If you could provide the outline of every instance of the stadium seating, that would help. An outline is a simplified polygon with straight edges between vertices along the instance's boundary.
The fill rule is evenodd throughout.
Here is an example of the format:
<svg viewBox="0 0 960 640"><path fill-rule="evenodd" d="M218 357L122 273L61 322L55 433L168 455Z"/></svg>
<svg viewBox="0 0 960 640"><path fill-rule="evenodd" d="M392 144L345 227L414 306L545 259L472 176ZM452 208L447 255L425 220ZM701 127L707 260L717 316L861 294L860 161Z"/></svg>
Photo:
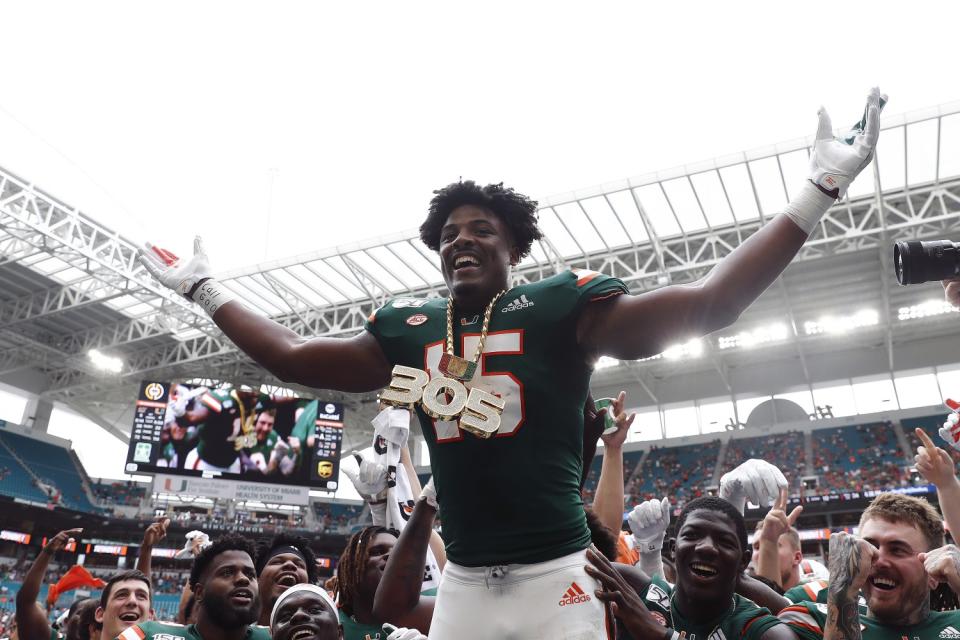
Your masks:
<svg viewBox="0 0 960 640"><path fill-rule="evenodd" d="M691 499L702 495L706 487L711 484L720 448L720 440L715 440L707 443L668 448L652 448L637 477L637 482L626 488L628 505L643 500L668 496L675 507L681 506Z"/></svg>
<svg viewBox="0 0 960 640"><path fill-rule="evenodd" d="M937 446L947 451L958 465L960 462L960 452L952 447L947 445L942 439L939 434L939 429L942 427L947 415L946 410L945 412L923 417L911 418L902 419L901 423L911 449L911 454L915 453L917 447L921 445L921 442L914 432L914 429L919 427L925 431Z"/></svg>
<svg viewBox="0 0 960 640"><path fill-rule="evenodd" d="M40 488L36 486L29 474L23 467L4 447L0 446L0 494L32 501L44 503L48 502L49 498Z"/></svg>
<svg viewBox="0 0 960 640"><path fill-rule="evenodd" d="M66 448L8 431L0 433L0 441L15 452L29 467L36 476L56 487L61 493L61 504L66 507L82 511L95 512L100 510L92 504L84 491L81 476Z"/></svg>
<svg viewBox="0 0 960 640"><path fill-rule="evenodd" d="M821 478L820 492L839 492L891 488L901 486L905 480L903 469L906 464L892 424L888 422L868 424L818 430L813 431L813 469Z"/></svg>
<svg viewBox="0 0 960 640"><path fill-rule="evenodd" d="M799 492L802 476L806 475L806 460L803 433L795 431L785 433L773 434L749 438L732 439L728 445L724 462L722 466L722 472L726 473L748 459L755 458L762 459L778 467L787 478L791 492Z"/></svg>
<svg viewBox="0 0 960 640"><path fill-rule="evenodd" d="M603 460L603 449L599 449L591 464L585 480L582 492L583 498L586 504L591 503L594 497L596 488L599 478ZM642 451L627 451L623 453L623 468L624 480L628 479L642 458L644 452Z"/></svg>
<svg viewBox="0 0 960 640"><path fill-rule="evenodd" d="M147 491L146 487L137 483L119 482L111 482L107 483L99 481L91 484L91 488L97 498L109 504L128 506L138 506L146 495Z"/></svg>

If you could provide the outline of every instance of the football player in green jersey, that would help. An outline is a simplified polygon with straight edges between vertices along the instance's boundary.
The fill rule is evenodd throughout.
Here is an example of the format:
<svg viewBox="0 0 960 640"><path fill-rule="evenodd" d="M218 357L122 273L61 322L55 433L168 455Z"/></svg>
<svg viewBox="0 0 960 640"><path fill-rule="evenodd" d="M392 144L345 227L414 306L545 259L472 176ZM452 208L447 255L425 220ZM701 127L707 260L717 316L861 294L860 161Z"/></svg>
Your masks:
<svg viewBox="0 0 960 640"><path fill-rule="evenodd" d="M270 615L278 598L289 588L299 583L316 583L318 576L316 558L306 539L286 532L277 533L271 540L258 546L256 564L261 601L261 609L259 617L259 624L266 625L270 623Z"/></svg>
<svg viewBox="0 0 960 640"><path fill-rule="evenodd" d="M280 595L270 611L269 620L271 633L273 640L338 640L343 638L342 630L339 624L337 606L322 587L311 584L297 584L289 588Z"/></svg>
<svg viewBox="0 0 960 640"><path fill-rule="evenodd" d="M340 607L339 616L345 640L385 640L388 634L382 630L383 621L377 619L373 612L375 595L391 552L397 540L397 532L378 525L365 527L351 536L337 563L337 575L330 587L335 594Z"/></svg>
<svg viewBox="0 0 960 640"><path fill-rule="evenodd" d="M469 411L427 414L418 402L416 411L427 441L440 503L450 571L460 572L463 580L490 587L483 603L463 593L452 593L461 582L445 580L438 594L437 615L450 606L450 627L435 622L430 633L437 638L465 640L482 629L474 620L503 619L506 596L497 596L497 587L524 577L521 589L539 590L537 598L558 608L543 621L511 613L504 623L514 634L532 636L565 633L569 637L601 637L605 632L604 611L594 600L563 608L557 604L578 579L592 586L582 568L589 535L578 486L582 468L583 408L593 364L602 355L631 360L660 353L673 342L728 327L780 275L824 214L870 160L879 134L880 93L874 89L868 98L864 126L845 142L834 138L830 119L823 110L810 157L810 176L784 210L718 263L707 276L696 282L628 296L624 282L598 273L565 271L547 279L511 286L510 273L540 237L536 202L502 185L479 186L469 181L452 184L436 192L420 234L425 245L438 253L450 299L394 299L375 312L362 333L347 339L324 337L307 338L234 302L228 288L214 278L200 239L195 240L193 259L181 261L165 250L146 244L140 255L144 267L165 285L198 303L239 348L283 381L351 392L373 391L391 383L395 365L427 372L433 386L455 376L453 400L469 391L476 401ZM488 407L503 403L497 437L478 439L460 427L482 431L498 421ZM513 570L516 566L537 567L531 575ZM437 405L439 397L428 395L420 400Z"/></svg>
<svg viewBox="0 0 960 640"><path fill-rule="evenodd" d="M276 467L275 458L271 461L271 454L280 438L274 429L276 418L276 409L265 409L256 414L254 425L254 433L256 437L256 444L250 447L245 447L241 453L241 461L244 471L259 471L262 475L274 470L270 466Z"/></svg>
<svg viewBox="0 0 960 640"><path fill-rule="evenodd" d="M99 605L95 613L95 620L101 627L101 638L114 638L152 618L154 614L152 607L152 587L148 577L136 569L116 574L107 582L101 594Z"/></svg>
<svg viewBox="0 0 960 640"><path fill-rule="evenodd" d="M616 567L593 550L587 553L592 565L586 570L599 579L603 589L594 592L598 599L611 603L613 612L632 639L651 638L667 640L682 638L717 640L721 638L755 640L794 639L793 633L767 610L735 592L740 575L748 564L751 552L742 515L728 501L715 497L702 497L691 501L683 508L677 522L676 553L677 584L671 587L661 576L649 577L637 568L620 565Z"/></svg>
<svg viewBox="0 0 960 640"><path fill-rule="evenodd" d="M933 612L930 607L930 589L943 581L955 591L960 590L960 551L953 545L944 545L944 530L941 517L926 500L895 493L884 493L874 499L861 516L858 537L844 532L832 533L829 546L830 581L826 603L805 602L785 608L779 615L801 638L841 640L862 639L868 640L937 639L960 637L960 611ZM867 607L857 601L862 591Z"/></svg>
<svg viewBox="0 0 960 640"><path fill-rule="evenodd" d="M227 534L206 547L194 560L189 579L195 598L196 623L185 626L173 623L147 621L128 628L119 635L119 640L159 640L158 635L169 640L270 640L269 629L255 625L260 612L259 588L254 563L255 550L252 542L239 535Z"/></svg>

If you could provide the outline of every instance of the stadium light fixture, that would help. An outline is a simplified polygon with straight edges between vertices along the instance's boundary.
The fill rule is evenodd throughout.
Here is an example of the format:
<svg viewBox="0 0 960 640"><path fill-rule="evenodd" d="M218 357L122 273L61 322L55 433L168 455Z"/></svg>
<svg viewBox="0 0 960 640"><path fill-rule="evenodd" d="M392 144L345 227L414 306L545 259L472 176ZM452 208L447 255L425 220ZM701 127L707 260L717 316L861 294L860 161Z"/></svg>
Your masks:
<svg viewBox="0 0 960 640"><path fill-rule="evenodd" d="M667 348L662 355L669 360L676 360L686 358L695 358L701 356L703 352L703 341L700 339L693 339L684 343L673 345Z"/></svg>
<svg viewBox="0 0 960 640"><path fill-rule="evenodd" d="M782 323L773 323L769 325L759 327L750 331L744 331L732 336L722 336L718 338L718 347L722 350L737 347L750 348L767 343L772 342L786 340L789 336L789 331L786 325Z"/></svg>
<svg viewBox="0 0 960 640"><path fill-rule="evenodd" d="M933 299L909 306L898 308L898 320L903 321L923 318L957 312L958 310L946 301L941 299Z"/></svg>
<svg viewBox="0 0 960 640"><path fill-rule="evenodd" d="M594 369L595 371L603 369L611 368L619 365L622 362L618 359L606 356L601 356L594 364Z"/></svg>
<svg viewBox="0 0 960 640"><path fill-rule="evenodd" d="M95 366L100 369L112 373L120 373L123 367L123 361L119 358L108 356L97 349L92 349L88 351L88 357Z"/></svg>
<svg viewBox="0 0 960 640"><path fill-rule="evenodd" d="M843 316L825 315L816 320L807 321L803 324L806 335L833 334L844 334L857 329L879 325L879 313L872 309L862 309L852 314Z"/></svg>

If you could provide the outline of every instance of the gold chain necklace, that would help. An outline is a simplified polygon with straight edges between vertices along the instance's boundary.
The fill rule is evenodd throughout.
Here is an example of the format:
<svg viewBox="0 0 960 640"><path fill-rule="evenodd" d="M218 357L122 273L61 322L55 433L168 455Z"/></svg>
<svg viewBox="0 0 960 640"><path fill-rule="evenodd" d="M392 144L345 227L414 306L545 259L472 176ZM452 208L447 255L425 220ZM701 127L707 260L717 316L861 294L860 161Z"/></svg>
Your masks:
<svg viewBox="0 0 960 640"><path fill-rule="evenodd" d="M498 300L505 294L507 290L502 290L495 295L486 308L481 328L480 337L472 361L455 355L453 325L454 308L452 294L448 299L446 315L447 327L447 333L445 343L445 352L441 358L438 369L444 376L464 382L471 380L476 371L479 360L483 351L484 343L487 336L493 311Z"/></svg>

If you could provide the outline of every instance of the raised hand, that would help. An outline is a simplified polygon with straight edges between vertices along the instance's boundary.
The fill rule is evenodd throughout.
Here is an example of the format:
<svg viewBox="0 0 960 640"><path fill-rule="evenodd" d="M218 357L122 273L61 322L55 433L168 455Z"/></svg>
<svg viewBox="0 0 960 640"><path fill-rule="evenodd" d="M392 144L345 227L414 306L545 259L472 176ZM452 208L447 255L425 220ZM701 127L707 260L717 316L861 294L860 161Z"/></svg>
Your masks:
<svg viewBox="0 0 960 640"><path fill-rule="evenodd" d="M640 550L650 552L662 549L665 533L670 521L670 501L665 497L661 500L652 499L641 503L633 509L627 519L628 523Z"/></svg>
<svg viewBox="0 0 960 640"><path fill-rule="evenodd" d="M803 510L803 506L797 506L791 511L789 515L785 512L788 500L788 494L787 489L783 488L771 509L765 516L760 534L760 539L769 541L777 544L781 535L789 531L795 524Z"/></svg>
<svg viewBox="0 0 960 640"><path fill-rule="evenodd" d="M916 468L925 479L939 488L944 487L956 480L954 462L948 453L935 445L926 432L920 428L916 428L915 433L921 441L922 445L918 447L915 457Z"/></svg>
<svg viewBox="0 0 960 640"><path fill-rule="evenodd" d="M786 478L777 467L761 459L750 459L722 476L720 482L720 497L730 502L743 513L747 500L762 507L770 505L788 485Z"/></svg>
<svg viewBox="0 0 960 640"><path fill-rule="evenodd" d="M635 412L628 414L624 412L624 407L626 399L626 391L621 391L606 410L605 419L605 428L601 437L605 447L611 447L616 448L622 446L627 436L630 427L636 416Z"/></svg>
<svg viewBox="0 0 960 640"><path fill-rule="evenodd" d="M596 597L605 603L609 603L612 612L623 624L633 638L668 638L673 635L654 618L644 604L642 598L611 563L597 551L595 547L590 547L586 553L589 563L584 570L599 582L602 588L595 591Z"/></svg>
<svg viewBox="0 0 960 640"><path fill-rule="evenodd" d="M387 475L388 471L387 467L374 461L368 460L359 454L354 452L354 456L359 468L356 472L347 467L342 467L343 471L353 484L357 491L370 506L371 512L374 524L381 525L385 524L386 518Z"/></svg>
<svg viewBox="0 0 960 640"><path fill-rule="evenodd" d="M162 284L190 300L193 301L200 280L211 277L212 273L207 255L203 247L201 238L197 236L194 240L194 255L188 261L181 263L181 259L171 252L147 243L138 249L138 259L148 272Z"/></svg>
<svg viewBox="0 0 960 640"><path fill-rule="evenodd" d="M42 551L48 554L53 554L62 550L69 542L75 542L77 537L82 533L83 528L75 528L61 531L48 541Z"/></svg>
<svg viewBox="0 0 960 640"><path fill-rule="evenodd" d="M170 519L162 516L156 518L154 522L146 528L142 542L142 546L152 547L158 542L162 540L166 537L168 527L170 523Z"/></svg>
<svg viewBox="0 0 960 640"><path fill-rule="evenodd" d="M852 602L856 605L860 591L869 577L874 561L878 555L878 550L870 543L846 532L831 533L829 544L829 568L830 572L829 597L840 602Z"/></svg>
<svg viewBox="0 0 960 640"><path fill-rule="evenodd" d="M948 583L956 593L960 587L960 549L956 546L951 544L933 550L929 552L917 554L919 558L924 564L924 568L928 575L938 583Z"/></svg>
<svg viewBox="0 0 960 640"><path fill-rule="evenodd" d="M835 199L843 197L852 181L872 160L880 131L880 100L886 101L886 97L881 98L879 88L873 88L867 98L864 121L838 139L833 136L831 118L824 107L818 112L819 124L810 159L810 180L825 194Z"/></svg>

